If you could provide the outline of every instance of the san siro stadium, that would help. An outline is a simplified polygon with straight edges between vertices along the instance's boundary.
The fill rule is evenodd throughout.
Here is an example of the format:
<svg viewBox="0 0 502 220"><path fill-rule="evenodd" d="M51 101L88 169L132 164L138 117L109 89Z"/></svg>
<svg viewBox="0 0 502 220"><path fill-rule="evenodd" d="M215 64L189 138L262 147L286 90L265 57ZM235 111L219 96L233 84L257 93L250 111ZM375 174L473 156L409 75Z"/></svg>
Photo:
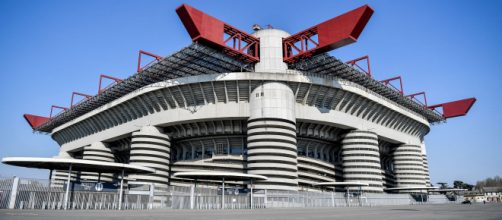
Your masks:
<svg viewBox="0 0 502 220"><path fill-rule="evenodd" d="M140 50L137 73L125 79L102 75L100 81L108 80L112 84L100 87L97 95L73 93L84 97L81 101L68 107L51 106L51 109L63 108L60 112L53 111L49 117L27 114L23 115L34 131L49 134L60 146L60 153L54 157L121 163L154 168L155 174L130 174L125 177L127 184L152 184L157 187L190 186L193 180L174 175L181 172L211 172L216 171L266 176L268 180L257 180L253 187L259 190L316 191L319 183L364 183L360 190L369 193L408 193L431 186L424 139L433 124L440 124L450 118L466 115L476 98L471 98L434 105L427 105L424 93L404 94L400 76L383 81L372 78L368 56L346 62L331 56L327 52L355 42L373 14L373 9L366 5L292 35L285 31L271 27L253 26L253 33L249 34L187 5L181 5L176 11L193 41L191 45L165 57ZM86 172L72 172L72 178L87 181L117 182L118 174ZM53 184L63 184L69 171L59 170L52 174ZM230 186L248 188L247 181L229 181ZM141 57L150 56L153 61L144 66L141 62ZM344 191L344 186L334 186L334 191ZM404 189L395 192L388 189Z"/></svg>

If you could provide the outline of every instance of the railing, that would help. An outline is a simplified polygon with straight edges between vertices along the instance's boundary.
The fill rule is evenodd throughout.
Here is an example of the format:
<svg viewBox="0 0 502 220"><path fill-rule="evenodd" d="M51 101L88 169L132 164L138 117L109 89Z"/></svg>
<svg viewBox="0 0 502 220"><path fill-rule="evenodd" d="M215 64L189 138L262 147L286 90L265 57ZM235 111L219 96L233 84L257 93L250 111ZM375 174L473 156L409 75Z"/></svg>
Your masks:
<svg viewBox="0 0 502 220"><path fill-rule="evenodd" d="M7 179L0 179L0 209L3 209L8 208L10 200L12 187L13 185L13 179L11 178Z"/></svg>
<svg viewBox="0 0 502 220"><path fill-rule="evenodd" d="M409 194L386 194L372 193L368 193L364 195L363 196L363 197L365 201L364 206L372 206L391 205L410 205L413 199Z"/></svg>
<svg viewBox="0 0 502 220"><path fill-rule="evenodd" d="M269 190L267 193L267 202L266 207L272 208L273 207L287 208L298 207L345 207L368 206L397 205L408 205L412 204L412 198L407 194L394 194L372 193L364 193L360 196L352 194L347 194L343 192L304 192L273 191Z"/></svg>
<svg viewBox="0 0 502 220"><path fill-rule="evenodd" d="M252 201L250 193L246 191L240 191L231 187L226 189L223 204L221 192L218 185L153 187L153 185L140 189L125 190L123 197L122 209L133 209L137 210L165 208L174 209L220 209L281 208L318 207L346 207L369 206L398 205L433 204L457 203L463 200L462 197L457 197L456 201L450 201L445 195L429 195L422 201L418 201L408 194L393 194L375 193L349 194L342 192L298 191L272 190L254 190ZM64 209L65 187L60 185L49 186L48 180L12 178L0 179L0 209ZM69 201L66 209L83 210L89 209L98 210L112 210L119 209L119 195L117 191L108 191L104 192L72 190L69 194Z"/></svg>

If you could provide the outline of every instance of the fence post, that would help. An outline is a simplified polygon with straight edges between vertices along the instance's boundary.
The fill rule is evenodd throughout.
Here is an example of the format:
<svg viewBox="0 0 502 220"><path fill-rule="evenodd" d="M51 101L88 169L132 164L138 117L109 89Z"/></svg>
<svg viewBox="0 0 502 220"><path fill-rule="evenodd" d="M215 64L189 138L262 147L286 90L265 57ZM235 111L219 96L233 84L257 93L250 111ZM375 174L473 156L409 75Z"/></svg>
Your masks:
<svg viewBox="0 0 502 220"><path fill-rule="evenodd" d="M14 209L15 207L17 194L18 190L19 182L19 177L14 177L14 179L12 185L8 208L10 209Z"/></svg>
<svg viewBox="0 0 502 220"><path fill-rule="evenodd" d="M153 209L154 198L154 194L155 188L154 184L151 183L150 185L149 200L149 205L148 209L151 209L149 210Z"/></svg>
<svg viewBox="0 0 502 220"><path fill-rule="evenodd" d="M264 189L264 208L267 208L268 204L268 198L266 197L268 197L267 193L267 189Z"/></svg>
<svg viewBox="0 0 502 220"><path fill-rule="evenodd" d="M190 187L190 209L194 209L194 201L195 187L196 186L192 185Z"/></svg>
<svg viewBox="0 0 502 220"><path fill-rule="evenodd" d="M331 194L332 203L332 207L335 207L335 203L334 190L333 190Z"/></svg>

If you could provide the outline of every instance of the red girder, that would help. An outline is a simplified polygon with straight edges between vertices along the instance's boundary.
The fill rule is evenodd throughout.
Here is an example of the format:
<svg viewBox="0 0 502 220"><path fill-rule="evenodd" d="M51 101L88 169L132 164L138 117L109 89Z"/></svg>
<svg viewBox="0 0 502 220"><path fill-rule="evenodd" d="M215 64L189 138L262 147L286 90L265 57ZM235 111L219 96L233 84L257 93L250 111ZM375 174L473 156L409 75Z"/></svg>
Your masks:
<svg viewBox="0 0 502 220"><path fill-rule="evenodd" d="M421 95L422 95L424 100L424 103L422 103L426 108L428 106L427 102L426 93L424 92L420 92L412 94L405 96L411 99L415 99L415 101L417 101L421 103L417 98L415 97Z"/></svg>
<svg viewBox="0 0 502 220"><path fill-rule="evenodd" d="M71 109L74 105L74 96L77 95L84 97L86 97L82 100L85 100L93 96L77 92L73 92L72 95L71 99L71 103L70 107Z"/></svg>
<svg viewBox="0 0 502 220"><path fill-rule="evenodd" d="M146 51L140 50L139 49L138 60L137 69L137 73L140 73L142 69L141 65L141 61L142 55L146 55L152 57L157 61L159 61L163 58L162 57Z"/></svg>
<svg viewBox="0 0 502 220"><path fill-rule="evenodd" d="M33 129L40 126L41 125L47 122L51 118L46 117L29 114L24 114L23 116L28 123L31 127Z"/></svg>
<svg viewBox="0 0 502 220"><path fill-rule="evenodd" d="M122 79L117 78L110 76L102 74L101 73L99 81L98 94L99 94L103 91L107 89L112 85L115 83L119 83L122 82ZM114 83L110 84L107 86L103 88L102 87L102 80L103 78L110 79L114 81Z"/></svg>
<svg viewBox="0 0 502 220"><path fill-rule="evenodd" d="M402 79L401 76L396 76L398 77L395 77L388 79L380 81L381 82L385 85L389 86L394 89L395 89L401 93L399 94L404 94L403 87ZM400 86L400 88L397 88L395 87L391 84L389 83L392 81L396 81L394 80L399 80Z"/></svg>
<svg viewBox="0 0 502 220"><path fill-rule="evenodd" d="M373 13L373 9L369 5L365 5L324 22L295 34L287 38L283 39L284 61L288 63L293 63L300 59L329 51L356 42L359 36L363 30ZM317 34L317 41L314 39ZM300 48L295 45L299 44Z"/></svg>
<svg viewBox="0 0 502 220"><path fill-rule="evenodd" d="M52 118L53 114L53 110L54 108L59 109L63 109L61 110L65 111L69 109L66 107L59 106L53 105L51 107L50 114L49 118Z"/></svg>
<svg viewBox="0 0 502 220"><path fill-rule="evenodd" d="M259 39L243 31L236 28L186 4L183 4L176 9L177 13L188 32L194 42L201 42L222 50L229 55L238 57L246 62L250 63L259 62ZM232 39L232 47L226 44ZM229 37L225 40L225 35L226 33Z"/></svg>
<svg viewBox="0 0 502 220"><path fill-rule="evenodd" d="M442 114L446 119L455 117L464 116L468 113L471 108L476 101L476 98L472 97L473 98L469 98L440 104L429 106L428 107L428 108L434 110L438 108L442 108L443 112Z"/></svg>
<svg viewBox="0 0 502 220"><path fill-rule="evenodd" d="M358 68L360 70L364 72L367 76L371 77L371 73L370 60L368 55L348 61L346 63L354 67L354 66ZM358 61L362 61L364 60L366 61L367 69L365 69L356 63L360 62Z"/></svg>

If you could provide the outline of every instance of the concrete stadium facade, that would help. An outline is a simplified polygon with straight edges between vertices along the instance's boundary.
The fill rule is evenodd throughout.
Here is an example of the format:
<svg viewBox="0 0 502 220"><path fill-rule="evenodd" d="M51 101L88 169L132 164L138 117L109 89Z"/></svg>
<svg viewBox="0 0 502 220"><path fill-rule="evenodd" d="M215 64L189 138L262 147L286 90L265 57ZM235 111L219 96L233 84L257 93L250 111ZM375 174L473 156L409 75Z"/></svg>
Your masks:
<svg viewBox="0 0 502 220"><path fill-rule="evenodd" d="M429 120L423 115L387 97L350 80L331 75L291 69L283 62L282 39L290 35L279 29L261 29L252 34L260 40L260 61L254 64L253 71L208 73L174 78L148 84L86 113L59 125L50 131L52 137L61 147L59 157L69 157L81 159L135 164L155 168L158 172L147 175L128 175L129 183L151 183L160 186L192 184L190 180L173 177L173 173L187 171L224 171L265 175L269 180L256 182L254 188L259 189L292 190L313 190L312 183L339 181L364 182L370 185L362 188L366 192L385 192L385 188L430 186L430 182L424 137L430 130ZM74 174L85 180L97 180L99 174L91 173ZM101 174L100 181L113 181L117 177L110 174ZM52 176L55 181L62 181L67 175L59 171ZM233 182L232 184L246 186L247 182ZM338 63L342 68L353 68L343 63Z"/></svg>

